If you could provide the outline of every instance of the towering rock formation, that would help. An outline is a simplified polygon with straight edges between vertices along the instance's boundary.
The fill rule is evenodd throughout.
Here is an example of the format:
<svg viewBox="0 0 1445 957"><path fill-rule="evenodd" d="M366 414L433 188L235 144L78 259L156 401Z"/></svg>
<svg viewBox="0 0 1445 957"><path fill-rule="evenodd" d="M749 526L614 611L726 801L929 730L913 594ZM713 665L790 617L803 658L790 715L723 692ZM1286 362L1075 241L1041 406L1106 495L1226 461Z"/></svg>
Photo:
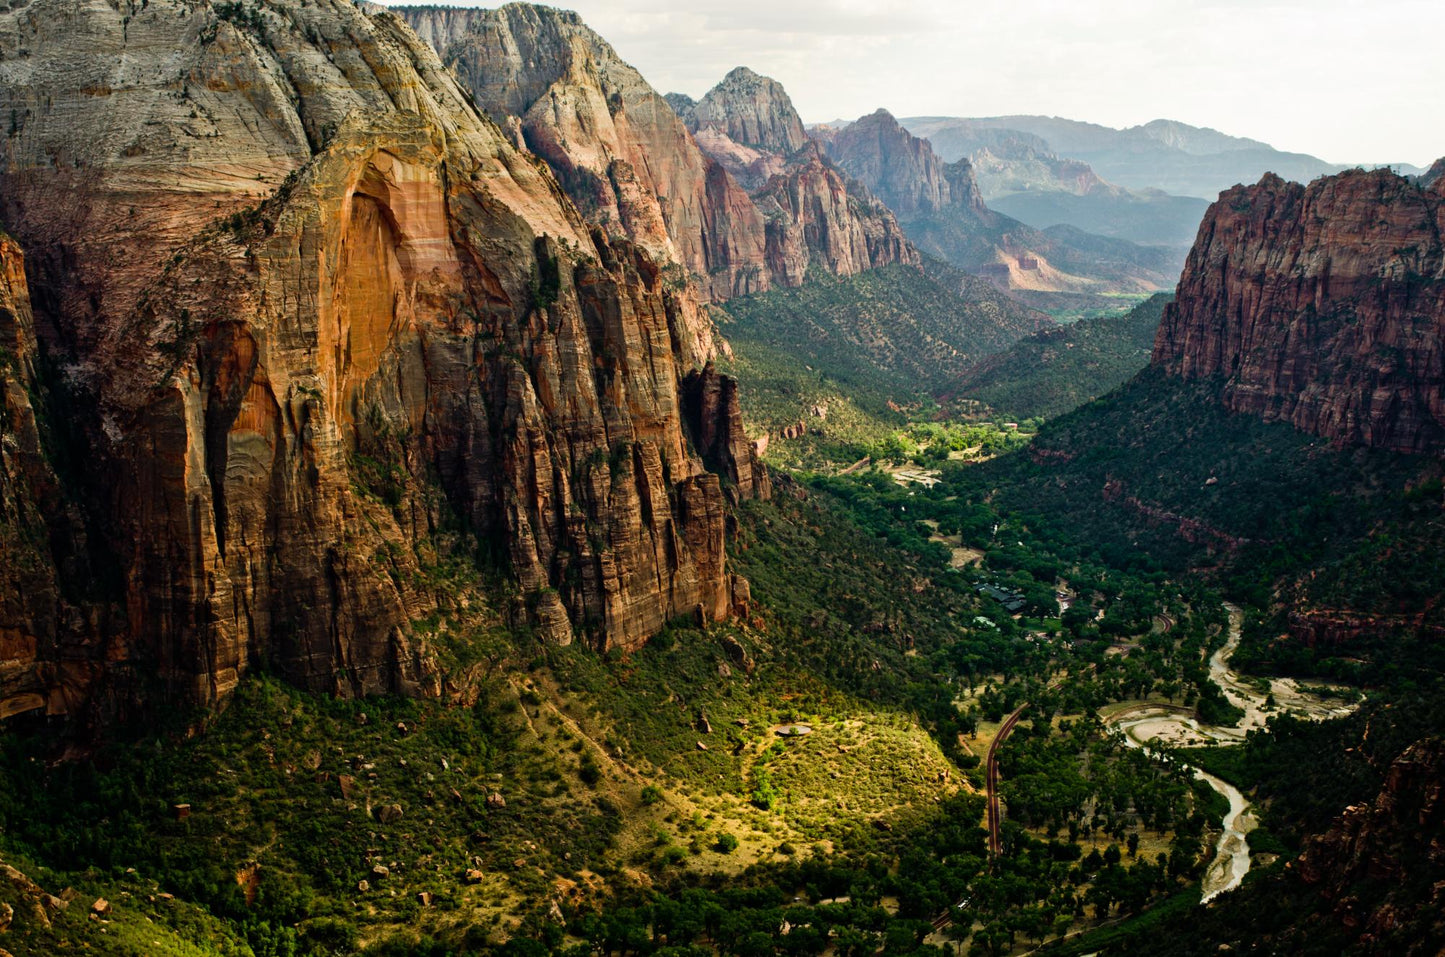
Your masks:
<svg viewBox="0 0 1445 957"><path fill-rule="evenodd" d="M807 144L801 123L778 84L745 71L735 71L731 98L719 93L696 105L719 123L694 137L670 104L573 13L515 2L494 10L411 7L396 8L459 75L485 111L515 132L517 141L547 161L588 220L630 237L658 258L681 264L707 298L718 300L802 281L810 265L842 274L916 258L890 214L874 201L842 202L842 179L820 194L815 179L803 184L814 191L807 201L791 205L770 196L758 203L748 194L787 169L784 157ZM749 142L728 140L731 128ZM671 102L688 109L690 101L675 97ZM856 241L864 234L875 237L871 244Z"/></svg>
<svg viewBox="0 0 1445 957"><path fill-rule="evenodd" d="M906 221L914 218L945 213L962 216L983 217L987 211L967 160L947 165L935 154L928 141L912 136L886 110L880 109L839 130L823 134L827 152L849 173L867 185L869 189Z"/></svg>
<svg viewBox="0 0 1445 957"><path fill-rule="evenodd" d="M885 110L879 110L840 129L819 128L813 131L829 158L895 211L909 239L922 250L1019 293L1139 293L1157 290L1171 281L1171 253L1066 230L1039 231L987 208L968 159L944 164L927 141L911 135Z"/></svg>
<svg viewBox="0 0 1445 957"><path fill-rule="evenodd" d="M1436 160L1426 172L1420 177L1419 184L1423 187L1429 188L1440 182L1442 178L1445 178L1445 157Z"/></svg>
<svg viewBox="0 0 1445 957"><path fill-rule="evenodd" d="M847 178L806 135L804 125L780 83L738 66L696 104L674 93L669 97L704 150L748 190L767 221L767 259L770 272L786 286L801 283L810 265L816 265L843 277L894 262L918 265L918 255L907 241L892 212L860 184Z"/></svg>
<svg viewBox="0 0 1445 957"><path fill-rule="evenodd" d="M547 161L579 208L591 220L631 238L657 258L678 263L694 276L707 297L718 299L763 290L771 284L765 263L765 222L744 191L714 162L699 150L683 124L663 98L572 12L517 2L493 10L422 7L396 9L443 56L490 117L514 130L516 141Z"/></svg>
<svg viewBox="0 0 1445 957"><path fill-rule="evenodd" d="M713 355L712 328L695 301L642 247L587 226L549 171L474 107L434 54L393 13L368 14L346 0L216 5L160 0L121 9L97 0L38 0L0 13L0 111L16 119L0 154L0 212L27 251L34 330L75 413L73 447L86 455L76 497L90 507L88 532L113 558L118 624L66 621L59 603L0 604L0 641L36 651L19 672L0 675L0 691L40 695L51 711L70 711L86 690L56 694L61 667L124 684L132 670L154 675L177 702L216 702L259 660L304 687L345 693L436 690L434 657L410 624L435 608L442 592L428 584L444 529L475 537L517 584L513 615L555 642L580 634L600 647L635 648L673 615L728 616L734 587L723 553L726 496L768 494L727 402L687 409L684 381ZM32 529L46 490L12 384L34 367L10 360L6 377L5 535ZM24 317L13 248L4 246L6 316ZM60 567L55 533L38 551ZM8 341L26 322L0 321ZM70 655L89 630L102 636ZM33 576L56 580L41 560Z"/></svg>
<svg viewBox="0 0 1445 957"><path fill-rule="evenodd" d="M81 584L91 576L80 517L68 503L47 448L43 387L37 367L37 346L22 253L14 241L0 233L0 557L0 719L36 709L66 711L81 698L93 672L99 622L108 610L102 597L88 592ZM82 596L89 600L85 612L70 599Z"/></svg>
<svg viewBox="0 0 1445 957"><path fill-rule="evenodd" d="M1298 428L1341 441L1411 453L1445 448L1445 257L1440 238L1445 225L1445 183L1424 188L1384 170L1346 172L1302 186L1269 174L1256 185L1229 190L1209 209L1179 285L1176 302L1168 307L1156 340L1153 362L1184 378L1222 377L1224 402L1232 409L1294 424Z"/></svg>

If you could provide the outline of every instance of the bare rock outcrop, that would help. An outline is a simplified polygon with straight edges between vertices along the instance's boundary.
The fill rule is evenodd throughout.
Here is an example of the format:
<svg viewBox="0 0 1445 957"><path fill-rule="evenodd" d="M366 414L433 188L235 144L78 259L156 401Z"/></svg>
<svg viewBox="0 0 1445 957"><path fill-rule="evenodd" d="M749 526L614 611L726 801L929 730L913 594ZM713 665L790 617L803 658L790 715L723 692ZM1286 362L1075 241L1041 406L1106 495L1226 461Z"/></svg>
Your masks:
<svg viewBox="0 0 1445 957"><path fill-rule="evenodd" d="M918 249L990 280L1020 296L1030 293L1138 293L1155 291L1171 282L1177 272L1170 252L1094 236L1062 226L1040 231L987 208L969 160L944 163L927 140L912 136L889 112L881 109L841 128L816 127L812 132L830 160L893 210L907 237Z"/></svg>
<svg viewBox="0 0 1445 957"><path fill-rule="evenodd" d="M599 647L635 648L673 616L701 611L706 621L731 614L733 578L726 570L724 488L703 462L718 449L688 427L682 384L714 354L711 325L687 286L674 283L647 249L587 225L548 169L478 111L432 51L393 13L367 13L346 0L213 7L166 0L120 9L98 1L40 0L0 13L0 109L18 120L0 155L0 213L26 249L34 331L74 415L74 443L87 456L77 495L89 504L87 531L113 559L118 623L76 624L55 608L0 606L0 635L35 651L18 673L0 675L0 691L38 687L53 711L64 670L124 688L126 671L146 670L180 703L216 703L260 660L300 686L339 694L440 691L433 655L412 627L437 601L426 582L438 530L459 527L495 556L517 585L516 620L561 643L580 635ZM6 477L24 472L26 436L7 427ZM45 493L29 480L14 497L37 515ZM747 442L735 445L738 475L755 468ZM101 682L88 680L61 702L95 694ZM52 540L37 553L64 557Z"/></svg>
<svg viewBox="0 0 1445 957"><path fill-rule="evenodd" d="M692 106L685 118L693 131L716 130L735 143L767 152L786 155L797 151L807 144L808 138L802 122L781 84L771 78L760 75L741 65L729 72L725 78Z"/></svg>
<svg viewBox="0 0 1445 957"><path fill-rule="evenodd" d="M1434 946L1423 946L1426 940L1439 941L1445 927L1445 884L1438 880L1445 865L1445 741L1429 737L1411 746L1391 764L1380 792L1373 802L1351 806L1324 833L1307 838L1298 862L1297 875L1325 898L1327 910L1369 949L1393 953L1434 953Z"/></svg>
<svg viewBox="0 0 1445 957"><path fill-rule="evenodd" d="M839 130L824 133L822 139L828 155L867 187L905 221L916 216L971 209L976 213L984 211L983 203L967 161L954 164L955 170L950 174L947 165L934 152L928 141L915 137L902 127L888 111L880 109Z"/></svg>
<svg viewBox="0 0 1445 957"><path fill-rule="evenodd" d="M825 161L821 179L818 156L790 157L809 145L800 119L779 83L740 68L700 101L660 95L573 13L516 2L494 10L407 7L397 8L441 53L483 107L498 123L514 124L524 145L553 167L561 183L589 221L632 239L660 260L678 263L706 298L714 301L802 282L811 268L843 275L896 262L917 263L918 259L888 210L855 187ZM782 188L771 185L777 175L796 182ZM783 193L812 194L790 203Z"/></svg>
<svg viewBox="0 0 1445 957"><path fill-rule="evenodd" d="M781 286L799 285L812 267L843 277L893 263L918 265L921 261L888 206L874 198L862 184L847 177L806 134L801 120L781 84L739 66L694 105L684 105L683 116L701 148L748 190L766 222L766 257L769 273Z"/></svg>
<svg viewBox="0 0 1445 957"><path fill-rule="evenodd" d="M581 211L591 220L631 238L659 260L677 262L694 277L706 298L721 299L766 289L772 283L765 262L765 221L748 197L719 164L702 152L666 100L573 12L515 2L493 10L407 7L396 9L440 53L486 112L498 122L515 122L527 147L547 162Z"/></svg>
<svg viewBox="0 0 1445 957"><path fill-rule="evenodd" d="M1445 448L1445 256L1440 237L1445 224L1445 185L1423 188L1385 170L1356 171L1318 179L1306 187L1268 174L1257 185L1230 189L1209 209L1179 285L1176 301L1167 308L1156 339L1153 363L1187 380L1220 377L1226 406L1340 441L1411 453Z"/></svg>

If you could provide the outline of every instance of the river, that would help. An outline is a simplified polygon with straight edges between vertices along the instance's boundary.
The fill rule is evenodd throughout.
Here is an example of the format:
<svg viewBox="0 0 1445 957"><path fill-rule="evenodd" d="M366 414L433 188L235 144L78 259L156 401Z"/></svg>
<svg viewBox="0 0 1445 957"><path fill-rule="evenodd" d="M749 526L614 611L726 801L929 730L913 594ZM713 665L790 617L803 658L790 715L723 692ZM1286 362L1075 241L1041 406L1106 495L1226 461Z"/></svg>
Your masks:
<svg viewBox="0 0 1445 957"><path fill-rule="evenodd" d="M1347 715L1355 706L1323 701L1291 679L1271 679L1268 694L1274 696L1274 709L1267 708L1266 693L1230 668L1230 659L1240 640L1244 614L1238 607L1225 602L1229 618L1227 642L1209 658L1209 674L1230 702L1244 711L1244 715L1234 726L1203 725L1186 709L1163 704L1142 704L1117 713L1108 719L1131 746L1145 747L1157 741L1177 746L1236 745L1243 742L1248 731L1263 727L1269 715L1286 711L1296 715L1319 720ZM1229 801L1229 809L1222 821L1215 855L1202 881L1201 904L1240 886L1251 865L1247 834L1259 824L1252 805L1239 790L1227 782L1196 768L1193 773Z"/></svg>

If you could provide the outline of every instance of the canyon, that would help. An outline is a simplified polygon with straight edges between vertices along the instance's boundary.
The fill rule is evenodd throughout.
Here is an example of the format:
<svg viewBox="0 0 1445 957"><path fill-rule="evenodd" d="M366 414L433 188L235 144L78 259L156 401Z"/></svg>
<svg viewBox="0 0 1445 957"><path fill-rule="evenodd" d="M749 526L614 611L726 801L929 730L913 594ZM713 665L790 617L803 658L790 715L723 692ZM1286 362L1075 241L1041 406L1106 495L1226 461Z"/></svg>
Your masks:
<svg viewBox="0 0 1445 957"><path fill-rule="evenodd" d="M781 86L740 67L689 112L682 98L665 99L572 12L513 3L495 10L412 7L395 8L456 72L485 113L509 130L515 141L546 161L587 219L633 240L661 261L675 264L713 301L802 283L812 270L845 276L893 263L918 264L918 257L887 207L856 190L816 151L808 151L802 124Z"/></svg>

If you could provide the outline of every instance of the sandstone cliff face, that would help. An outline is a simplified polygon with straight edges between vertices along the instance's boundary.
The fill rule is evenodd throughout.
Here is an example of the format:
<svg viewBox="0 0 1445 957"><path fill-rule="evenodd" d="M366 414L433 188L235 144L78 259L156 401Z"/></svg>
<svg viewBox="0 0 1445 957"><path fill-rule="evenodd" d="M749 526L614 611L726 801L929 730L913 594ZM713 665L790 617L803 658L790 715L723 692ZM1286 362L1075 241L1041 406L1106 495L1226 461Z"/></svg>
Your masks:
<svg viewBox="0 0 1445 957"><path fill-rule="evenodd" d="M86 625L62 597L55 549L64 542L52 542L52 530L63 535L63 521L56 521L58 511L63 514L58 480L45 453L34 395L38 385L34 328L22 253L14 241L0 233L0 554L4 559L0 564L0 719L49 706L53 692L58 710L64 711L64 686L76 682L60 680L66 656L58 644L63 633L83 643Z"/></svg>
<svg viewBox="0 0 1445 957"><path fill-rule="evenodd" d="M669 101L683 107L682 115L700 147L748 190L766 221L766 259L769 273L777 284L794 287L803 281L810 266L843 277L894 263L918 266L920 259L904 235L892 211L857 182L849 180L805 134L801 120L780 83L739 66L696 104L674 97Z"/></svg>
<svg viewBox="0 0 1445 957"><path fill-rule="evenodd" d="M1317 888L1336 918L1353 931L1367 948L1407 945L1407 949L1388 952L1435 953L1434 946L1408 947L1411 942L1438 941L1445 930L1445 886L1438 882L1445 863L1445 741L1427 738L1410 747L1391 764L1380 793L1372 803L1349 807L1325 833L1307 839L1297 865L1302 881ZM1362 901L1362 892L1375 899Z"/></svg>
<svg viewBox="0 0 1445 957"><path fill-rule="evenodd" d="M927 142L911 135L885 110L880 109L839 130L828 133L823 140L828 155L851 175L858 179L903 219L961 209L983 210L983 204L966 161L956 162L952 176ZM956 189L962 189L962 196L954 196Z"/></svg>
<svg viewBox="0 0 1445 957"><path fill-rule="evenodd" d="M434 609L439 594L427 584L439 532L458 525L498 557L516 584L516 616L553 640L635 648L674 615L728 616L735 583L724 567L725 490L765 495L745 440L731 432L729 407L685 408L684 379L713 355L712 328L687 289L676 289L646 250L587 226L546 168L477 112L432 52L391 13L366 14L345 0L217 8L160 0L121 13L104 2L39 1L0 14L0 107L22 118L0 157L0 206L28 250L35 330L60 368L91 455L87 493L109 520L91 524L115 555L124 617L81 657L100 675L144 669L181 702L217 702L259 660L304 687L341 693L437 691L434 656L410 624ZM50 684L58 657L23 635L84 633L54 611L15 640L38 649L0 688Z"/></svg>
<svg viewBox="0 0 1445 957"><path fill-rule="evenodd" d="M765 221L745 193L718 164L701 151L668 103L573 13L516 2L494 10L469 9L397 8L413 27L439 51L485 111L500 123L515 123L525 145L551 165L566 190L589 219L629 237L657 258L683 265L708 298L721 299L767 289Z"/></svg>
<svg viewBox="0 0 1445 957"><path fill-rule="evenodd" d="M767 252L770 271L789 286L801 283L809 266L820 266L835 275L847 276L893 263L919 265L919 255L908 241L890 210L858 187L850 185L813 144L790 156L782 171L772 176L753 196L768 219Z"/></svg>
<svg viewBox="0 0 1445 957"><path fill-rule="evenodd" d="M1445 178L1445 156L1434 162L1431 166L1420 178L1419 184L1423 187L1431 187Z"/></svg>
<svg viewBox="0 0 1445 957"><path fill-rule="evenodd" d="M1222 377L1227 406L1334 439L1406 452L1431 451L1445 446L1445 256L1440 237L1445 224L1445 185L1424 189L1386 171L1353 171L1317 180L1306 187L1269 175L1254 186L1233 188L1211 207L1156 340L1153 362L1184 378Z"/></svg>

